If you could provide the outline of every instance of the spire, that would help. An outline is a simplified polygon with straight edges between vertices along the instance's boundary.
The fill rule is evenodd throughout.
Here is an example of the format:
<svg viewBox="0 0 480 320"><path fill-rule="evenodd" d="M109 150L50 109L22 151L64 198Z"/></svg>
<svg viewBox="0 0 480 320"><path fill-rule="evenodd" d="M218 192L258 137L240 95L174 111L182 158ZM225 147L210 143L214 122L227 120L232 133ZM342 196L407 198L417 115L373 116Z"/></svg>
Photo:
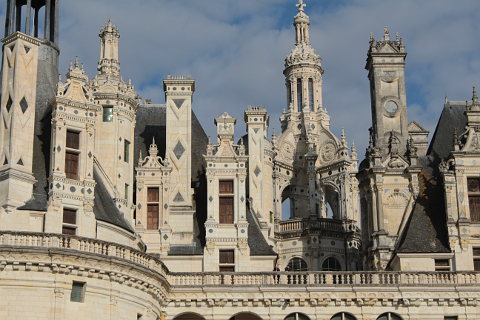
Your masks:
<svg viewBox="0 0 480 320"><path fill-rule="evenodd" d="M106 24L100 31L99 36L101 39L101 48L100 59L98 65L98 70L100 74L104 74L119 75L120 71L120 65L118 57L118 44L120 36L118 29L112 22L110 19Z"/></svg>

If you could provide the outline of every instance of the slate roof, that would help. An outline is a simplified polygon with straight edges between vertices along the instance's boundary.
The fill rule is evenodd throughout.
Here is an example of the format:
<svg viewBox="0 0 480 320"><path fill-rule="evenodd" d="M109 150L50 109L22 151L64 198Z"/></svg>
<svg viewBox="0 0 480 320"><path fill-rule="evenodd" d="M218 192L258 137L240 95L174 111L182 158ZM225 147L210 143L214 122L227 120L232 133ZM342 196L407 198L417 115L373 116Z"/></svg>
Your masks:
<svg viewBox="0 0 480 320"><path fill-rule="evenodd" d="M249 208L247 208L246 217L249 224L248 229L248 244L250 248L250 256L276 256L277 254L270 245L269 246L263 235L257 221L253 215L253 214Z"/></svg>
<svg viewBox="0 0 480 320"><path fill-rule="evenodd" d="M467 120L464 113L466 106L465 102L450 101L445 104L434 134L426 157L420 157L419 162L423 166L419 178L421 184L420 193L416 201L411 215L400 240L397 252L402 253L437 253L450 252L446 222L446 212L444 194L444 188L438 167L441 161L447 159L453 149L453 140L454 132L460 135L464 132Z"/></svg>
<svg viewBox="0 0 480 320"><path fill-rule="evenodd" d="M420 187L420 191L402 236L400 242L397 252L402 253L441 253L450 252L448 241L448 235L446 225L446 210L445 206L443 185L438 168L439 160L432 160L429 156L418 159L422 166L422 170L419 176Z"/></svg>
<svg viewBox="0 0 480 320"><path fill-rule="evenodd" d="M95 187L94 194L95 197L93 210L97 220L103 221L114 225L120 227L133 233L135 231L130 224L116 206L111 196L108 192L106 187L103 182L97 169L94 165L93 175L94 179L97 183Z"/></svg>

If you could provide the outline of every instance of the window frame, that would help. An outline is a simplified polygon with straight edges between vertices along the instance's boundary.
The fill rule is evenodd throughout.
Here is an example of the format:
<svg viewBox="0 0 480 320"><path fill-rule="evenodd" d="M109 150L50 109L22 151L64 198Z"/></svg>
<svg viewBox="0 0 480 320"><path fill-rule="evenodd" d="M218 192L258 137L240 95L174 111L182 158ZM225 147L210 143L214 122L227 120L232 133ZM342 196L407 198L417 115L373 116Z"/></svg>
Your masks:
<svg viewBox="0 0 480 320"><path fill-rule="evenodd" d="M80 281L74 281L76 280L72 281L72 285L70 297L70 301L72 302L83 303L85 302L86 286L86 282ZM76 295L74 295L74 288L81 288L78 290L81 290L79 296L78 300L74 299L76 298Z"/></svg>
<svg viewBox="0 0 480 320"><path fill-rule="evenodd" d="M62 211L62 234L67 235L77 235L77 231L78 227L77 225L78 221L78 210L72 208L64 207ZM68 218L66 222L66 212L73 213L74 215L74 220L73 224ZM69 233L64 231L67 230L73 231L73 233Z"/></svg>
<svg viewBox="0 0 480 320"><path fill-rule="evenodd" d="M102 108L102 122L113 122L113 116L114 106L112 105L103 105ZM111 111L107 113L106 110L110 110ZM107 118L108 117L110 118ZM107 119L109 120L106 120Z"/></svg>
<svg viewBox="0 0 480 320"><path fill-rule="evenodd" d="M123 139L124 141L124 152L123 156L124 158L124 162L129 163L130 153L130 148L131 144L129 140L125 139Z"/></svg>
<svg viewBox="0 0 480 320"><path fill-rule="evenodd" d="M219 252L219 272L235 272L235 249L220 249ZM229 254L228 258L232 258L226 261L222 258L226 256L225 254ZM224 253L223 255L221 254Z"/></svg>
<svg viewBox="0 0 480 320"><path fill-rule="evenodd" d="M235 223L235 194L234 196L235 188L235 184L233 179L223 179L218 181L219 193L218 206L219 224L224 225L231 225ZM223 209L230 206L231 214L227 214Z"/></svg>
<svg viewBox="0 0 480 320"><path fill-rule="evenodd" d="M147 230L158 230L160 225L160 187L158 186L151 186L147 187L147 216L146 214L147 222ZM150 217L151 211L150 213L150 208L156 207L157 208L154 215ZM151 189L155 191L155 197L151 198L150 193Z"/></svg>
<svg viewBox="0 0 480 320"><path fill-rule="evenodd" d="M80 157L81 153L82 137L82 132L74 129L67 128L67 131L65 141L65 149L66 147L65 156L65 168L64 168L66 179L79 180L80 166L81 159ZM76 134L78 140L74 146L69 143L73 140L69 138L69 134ZM73 171L70 169L75 168ZM71 163L75 163L74 165Z"/></svg>
<svg viewBox="0 0 480 320"><path fill-rule="evenodd" d="M473 247L472 250L473 261L474 267L474 271L480 271L480 247Z"/></svg>
<svg viewBox="0 0 480 320"><path fill-rule="evenodd" d="M438 272L450 272L451 270L451 259L449 258L440 258L438 259L434 259L434 263L435 271Z"/></svg>
<svg viewBox="0 0 480 320"><path fill-rule="evenodd" d="M469 209L470 219L472 223L479 223L480 225L480 177L467 177L467 185L468 203ZM471 182L476 180L477 190L470 190Z"/></svg>

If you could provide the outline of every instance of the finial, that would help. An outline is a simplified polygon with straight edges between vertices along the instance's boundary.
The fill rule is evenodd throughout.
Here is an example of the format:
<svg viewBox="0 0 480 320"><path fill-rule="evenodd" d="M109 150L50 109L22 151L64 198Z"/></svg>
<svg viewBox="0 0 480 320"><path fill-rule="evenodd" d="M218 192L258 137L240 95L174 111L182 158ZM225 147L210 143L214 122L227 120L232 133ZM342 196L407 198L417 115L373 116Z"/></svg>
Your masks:
<svg viewBox="0 0 480 320"><path fill-rule="evenodd" d="M306 5L304 2L304 0L298 0L298 4L296 5L298 9L299 12L304 12L304 8Z"/></svg>
<svg viewBox="0 0 480 320"><path fill-rule="evenodd" d="M389 31L388 27L386 25L384 28L384 39L385 41L389 41L390 40Z"/></svg>
<svg viewBox="0 0 480 320"><path fill-rule="evenodd" d="M155 144L155 137L152 137L152 144L156 145Z"/></svg>
<svg viewBox="0 0 480 320"><path fill-rule="evenodd" d="M476 87L474 85L473 90L473 95L472 100L474 103L478 103L478 99Z"/></svg>
<svg viewBox="0 0 480 320"><path fill-rule="evenodd" d="M70 58L69 69L72 70L73 68L73 62Z"/></svg>
<svg viewBox="0 0 480 320"><path fill-rule="evenodd" d="M374 37L373 32L370 32L370 42L374 42L375 41Z"/></svg>
<svg viewBox="0 0 480 320"><path fill-rule="evenodd" d="M75 68L79 68L79 59L77 55L75 58Z"/></svg>
<svg viewBox="0 0 480 320"><path fill-rule="evenodd" d="M142 152L140 149L139 156L138 165L140 166L143 162Z"/></svg>
<svg viewBox="0 0 480 320"><path fill-rule="evenodd" d="M152 137L152 144L150 145L149 152L150 156L153 157L158 155L158 148L156 144L155 143L155 139L156 138Z"/></svg>
<svg viewBox="0 0 480 320"><path fill-rule="evenodd" d="M396 32L396 41L399 41L399 34L400 33Z"/></svg>

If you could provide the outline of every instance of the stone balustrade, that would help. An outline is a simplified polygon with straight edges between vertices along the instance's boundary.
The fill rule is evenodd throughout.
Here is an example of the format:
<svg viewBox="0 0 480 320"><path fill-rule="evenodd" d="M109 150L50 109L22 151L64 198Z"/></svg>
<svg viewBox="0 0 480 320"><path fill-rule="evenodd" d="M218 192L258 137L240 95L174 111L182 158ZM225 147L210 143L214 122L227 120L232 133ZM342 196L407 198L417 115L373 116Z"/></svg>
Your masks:
<svg viewBox="0 0 480 320"><path fill-rule="evenodd" d="M155 271L164 276L168 273L168 270L160 260L148 254L130 247L118 244L95 239L67 235L43 233L17 232L0 232L0 246L23 247L30 247L53 248L74 250L82 252L117 258L129 261Z"/></svg>
<svg viewBox="0 0 480 320"><path fill-rule="evenodd" d="M476 272L360 272L273 272L251 273L170 273L167 278L171 286L175 287L179 286L183 287L198 286L276 286L280 285L309 286L392 286L443 286L476 285L480 282L480 273Z"/></svg>
<svg viewBox="0 0 480 320"><path fill-rule="evenodd" d="M94 239L58 234L22 232L0 232L0 247L38 248L74 250L83 253L87 253L120 259L142 266L156 272L166 278L171 287L231 286L280 286L284 285L303 286L345 286L349 287L358 286L384 286L388 287L407 286L459 286L478 285L480 281L480 272L366 272L362 271L350 272L267 272L245 273L241 272L233 273L224 272L184 273L176 273L170 272L159 259L141 251L122 245Z"/></svg>
<svg viewBox="0 0 480 320"><path fill-rule="evenodd" d="M338 220L322 218L317 219L292 219L279 222L276 226L276 231L277 235L284 238L290 235L297 235L298 233L309 232L320 232L338 233L359 232L358 228L353 220Z"/></svg>

